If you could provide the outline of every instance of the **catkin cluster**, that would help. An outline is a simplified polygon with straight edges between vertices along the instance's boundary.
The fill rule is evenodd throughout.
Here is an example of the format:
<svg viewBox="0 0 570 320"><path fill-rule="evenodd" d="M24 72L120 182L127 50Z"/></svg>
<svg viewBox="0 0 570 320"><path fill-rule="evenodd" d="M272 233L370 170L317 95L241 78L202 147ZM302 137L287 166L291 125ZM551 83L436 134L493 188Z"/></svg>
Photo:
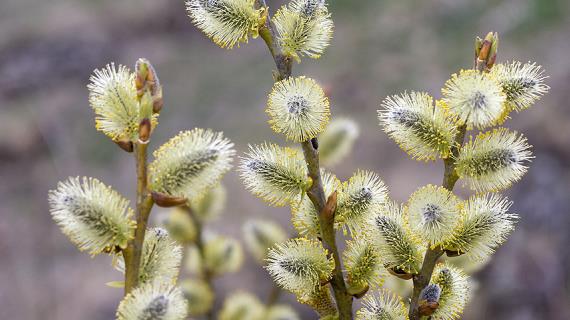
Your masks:
<svg viewBox="0 0 570 320"><path fill-rule="evenodd" d="M418 188L405 203L399 204L389 198L388 188L377 173L359 169L347 181L342 181L329 169L348 155L358 135L358 126L351 120L341 118L331 121L331 106L327 95L317 81L306 76L291 76L291 61L299 62L302 57L317 58L331 42L333 24L325 0L292 0L271 16L263 0L247 10L253 15L235 24L195 24L217 43L216 34L249 34L235 26L244 26L259 10L263 12L253 35L261 34L276 61L275 83L268 96L266 112L271 128L288 141L301 144L302 149L268 143L253 144L240 160L239 171L246 188L271 206L290 206L292 223L298 236L284 242L268 241L271 227L248 223L244 228L247 241L258 260L265 259L267 271L280 287L295 294L300 302L311 306L324 319L352 319L351 299L365 296L363 306L356 314L357 319L403 319L429 316L433 319L454 319L459 317L470 295L470 283L464 271L450 263L435 264L442 254L452 257L462 256L472 260L485 261L513 230L518 216L510 211L511 202L499 193L521 179L533 157L527 139L521 134L502 126L513 113L527 109L549 90L541 67L533 63L497 62L498 38L497 33L490 33L483 39L475 40L475 69L457 71L443 86L440 97L436 98L426 92L410 91L389 96L382 101L378 113L381 128L412 158L424 161L442 159L445 165L444 186L429 185ZM408 307L403 299L381 288L385 278L414 279L414 292ZM475 192L465 200L452 192L457 179ZM343 253L338 252L336 235L342 232L348 239ZM188 9L195 22L201 11L193 4ZM246 1L214 1L226 6L236 6ZM216 17L224 13L213 5L208 9ZM231 21L235 18L229 15L222 20Z"/></svg>

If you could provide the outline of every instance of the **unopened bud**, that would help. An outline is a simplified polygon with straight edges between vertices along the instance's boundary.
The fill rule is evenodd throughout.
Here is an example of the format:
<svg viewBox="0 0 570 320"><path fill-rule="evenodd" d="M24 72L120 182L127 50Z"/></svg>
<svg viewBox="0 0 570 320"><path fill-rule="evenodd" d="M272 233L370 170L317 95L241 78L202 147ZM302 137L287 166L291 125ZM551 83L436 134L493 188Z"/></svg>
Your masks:
<svg viewBox="0 0 570 320"><path fill-rule="evenodd" d="M133 152L134 148L132 141L122 140L113 140L119 147L125 151L130 153Z"/></svg>
<svg viewBox="0 0 570 320"><path fill-rule="evenodd" d="M420 315L425 316L430 316L436 311L439 306L439 301L441 294L441 288L436 284L430 284L424 288L420 294L419 305L419 309Z"/></svg>
<svg viewBox="0 0 570 320"><path fill-rule="evenodd" d="M147 59L141 58L137 60L135 67L136 74L135 83L139 100L144 96L145 92L149 92L151 96L152 104L152 109L154 113L158 113L162 108L163 104L162 97L162 88L157 74L154 68L150 62Z"/></svg>
<svg viewBox="0 0 570 320"><path fill-rule="evenodd" d="M475 66L477 70L482 71L487 71L493 66L496 59L496 55L498 50L499 39L497 33L489 32L483 40L477 37L475 44L476 57Z"/></svg>
<svg viewBox="0 0 570 320"><path fill-rule="evenodd" d="M404 280L408 280L412 279L413 275L413 274L407 272L399 268L393 267L395 268L389 268L387 269L390 274L395 276L399 278Z"/></svg>
<svg viewBox="0 0 570 320"><path fill-rule="evenodd" d="M337 191L334 191L328 198L324 208L321 214L325 217L325 219L331 223L335 222L334 221L335 214L337 205Z"/></svg>
<svg viewBox="0 0 570 320"><path fill-rule="evenodd" d="M170 196L166 194L158 192L153 191L151 194L153 200L158 206L163 207L171 207L180 206L186 204L187 200L186 198L180 197Z"/></svg>
<svg viewBox="0 0 570 320"><path fill-rule="evenodd" d="M150 137L151 131L151 123L149 119L145 118L140 122L139 127L139 142L144 144L148 143Z"/></svg>

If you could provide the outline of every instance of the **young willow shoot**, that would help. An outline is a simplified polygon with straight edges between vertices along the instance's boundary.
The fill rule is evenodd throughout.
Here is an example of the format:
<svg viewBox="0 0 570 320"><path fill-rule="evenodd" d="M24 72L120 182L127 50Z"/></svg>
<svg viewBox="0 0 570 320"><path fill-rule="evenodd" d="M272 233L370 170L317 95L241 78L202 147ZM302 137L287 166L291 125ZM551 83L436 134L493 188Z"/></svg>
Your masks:
<svg viewBox="0 0 570 320"><path fill-rule="evenodd" d="M442 160L445 169L442 186L428 185L417 189L403 205L389 199L387 188L377 173L360 169L347 181L341 182L332 171L321 168L320 164L334 165L348 153L359 132L354 122L332 119L330 102L318 81L304 75L292 76L292 64L306 57L317 58L324 53L332 37L333 24L326 0L292 0L271 15L265 0L248 1L242 0L188 1L188 10L196 25L222 47L228 47L227 42L220 42L219 35L237 34L231 44L258 35L264 40L275 63L274 84L267 101L268 122L275 132L291 142L300 144L301 150L267 143L253 145L241 159L239 170L246 188L270 205L291 207L293 225L300 236L285 242L274 226L261 223L246 223L244 231L249 248L258 260L265 258L266 269L280 287L296 295L298 301L311 307L324 319L419 319L427 315L433 319L458 319L470 295L470 283L463 271L450 263L459 256L485 261L513 230L518 216L510 211L511 202L497 193L523 178L532 155L525 137L502 126L513 111L523 111L533 104L549 90L541 67L533 63L497 63L498 35L490 32L484 39L476 38L474 69L456 71L444 85L439 99L425 92L410 91L392 95L384 99L378 114L381 127L411 158L419 160ZM388 273L397 278L411 280L413 288L407 300L380 288ZM465 201L453 193L454 185L460 178L477 193ZM242 298L224 308L232 311L240 300L254 318L255 302L244 303ZM337 245L339 230L347 236L345 251L340 255ZM463 145L467 132L474 129L484 131ZM362 308L355 313L352 307L353 299L364 298ZM206 17L213 17L225 23L204 23ZM445 265L437 262L445 253L451 261ZM230 8L240 7L243 14L239 18ZM251 22L259 14L257 25Z"/></svg>
<svg viewBox="0 0 570 320"><path fill-rule="evenodd" d="M113 255L114 266L124 274L124 281L110 282L111 286L124 287L124 298L117 309L117 318L126 320L145 319L171 320L186 319L195 306L186 302L184 291L175 286L179 272L182 256L182 244L196 240L198 231L195 225L180 215L173 216L169 223L171 233L161 228L148 228L148 222L153 204L166 207L194 204L197 198L207 198L204 193L215 184L230 167L234 153L233 144L220 133L205 129L195 129L183 132L173 138L154 153L155 158L150 165L147 161L148 147L152 134L158 123L158 116L163 107L162 88L155 70L147 59L139 59L136 63L134 72L125 66L108 65L104 68L95 71L88 86L90 103L96 116L94 126L125 151L134 154L137 177L135 209L131 209L129 201L112 189L94 178L70 178L58 184L57 188L49 193L50 210L54 220L77 247L94 255L103 253ZM209 300L207 287L185 284L206 304ZM207 207L214 212L215 205L202 205L201 210ZM208 214L201 212L201 220Z"/></svg>

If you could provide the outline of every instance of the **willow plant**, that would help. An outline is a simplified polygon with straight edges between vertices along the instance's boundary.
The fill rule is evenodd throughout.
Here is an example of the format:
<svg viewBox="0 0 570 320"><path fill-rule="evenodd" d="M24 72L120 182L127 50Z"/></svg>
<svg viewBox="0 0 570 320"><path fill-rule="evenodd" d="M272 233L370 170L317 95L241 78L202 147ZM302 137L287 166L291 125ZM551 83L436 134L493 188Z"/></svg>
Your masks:
<svg viewBox="0 0 570 320"><path fill-rule="evenodd" d="M292 76L292 65L304 58L317 58L323 54L332 38L333 22L325 0L292 0L271 15L265 0L189 0L186 9L196 26L223 48L231 48L259 36L264 40L275 62L274 85L268 97L266 112L273 130L301 148L282 146L266 142L254 145L241 158L239 169L246 188L272 206L290 206L293 223L299 236L260 250L258 258L265 257L266 269L280 287L295 294L299 302L309 305L324 319L421 319L455 319L459 317L471 294L470 280L464 271L448 262L438 263L442 255L452 257L464 256L476 260L487 259L512 231L518 216L510 211L511 202L499 193L521 179L532 157L530 146L521 134L501 126L514 113L527 109L549 90L542 69L537 64L516 62L497 64L498 35L490 32L484 39L476 38L474 68L455 73L444 85L441 99L435 99L427 93L412 91L386 97L378 112L381 128L414 159L430 161L441 159L445 169L442 186L428 185L415 191L404 205L389 199L387 188L377 173L359 169L348 181L342 182L330 171L322 167L320 156L330 156L330 145L341 158L358 133L345 127L335 134L323 134L329 124L331 109L327 95L317 81L307 76ZM399 297L381 287L387 276L411 280L413 289L409 298ZM464 200L452 192L459 178L475 192L473 196ZM341 253L338 244L341 233L346 235L345 251ZM361 309L353 313L353 299L363 300ZM247 227L247 237L258 237L256 228ZM241 304L251 304L246 297L241 297ZM463 143L468 132L474 135Z"/></svg>

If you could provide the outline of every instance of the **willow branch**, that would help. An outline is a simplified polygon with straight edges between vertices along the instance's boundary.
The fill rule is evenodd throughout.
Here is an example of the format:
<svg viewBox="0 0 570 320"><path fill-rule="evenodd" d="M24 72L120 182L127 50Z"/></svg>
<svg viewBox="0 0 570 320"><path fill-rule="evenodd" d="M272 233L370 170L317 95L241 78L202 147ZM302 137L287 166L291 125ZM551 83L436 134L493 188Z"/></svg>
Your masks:
<svg viewBox="0 0 570 320"><path fill-rule="evenodd" d="M136 209L135 213L136 217L136 226L134 239L129 241L127 247L123 252L125 263L125 295L132 291L138 284L140 264L141 260L143 244L146 230L151 209L153 205L153 201L148 189L147 184L148 179L147 174L147 148L148 144L144 143L136 143L134 152L136 164L137 182L137 186Z"/></svg>
<svg viewBox="0 0 570 320"><path fill-rule="evenodd" d="M336 244L336 233L334 229L334 210L331 212L326 212L325 207L327 200L323 188L320 172L318 145L317 138L302 143L303 151L308 170L309 176L312 180L312 184L307 194L319 215L319 219L321 230L321 241L324 247L333 257L335 264L335 268L333 272L333 277L330 283L333 290L339 313L340 320L345 320L352 319L352 296L348 294L342 271L341 259ZM277 70L274 80L279 81L290 77L292 72L292 62L291 57L283 54L281 49L276 41L275 32L268 12L265 23L260 29L260 36L265 42L274 60ZM257 4L267 10L267 6L264 0L258 0ZM336 198L334 205L336 209Z"/></svg>

